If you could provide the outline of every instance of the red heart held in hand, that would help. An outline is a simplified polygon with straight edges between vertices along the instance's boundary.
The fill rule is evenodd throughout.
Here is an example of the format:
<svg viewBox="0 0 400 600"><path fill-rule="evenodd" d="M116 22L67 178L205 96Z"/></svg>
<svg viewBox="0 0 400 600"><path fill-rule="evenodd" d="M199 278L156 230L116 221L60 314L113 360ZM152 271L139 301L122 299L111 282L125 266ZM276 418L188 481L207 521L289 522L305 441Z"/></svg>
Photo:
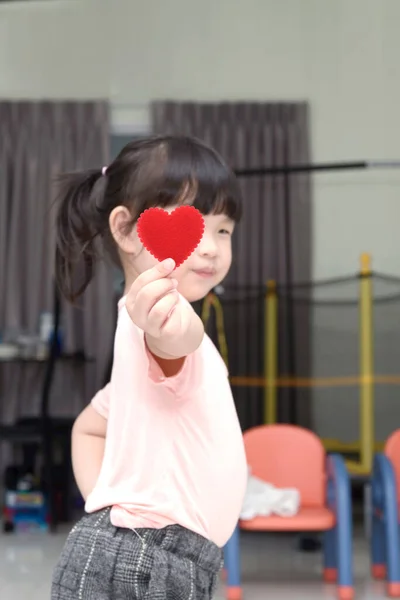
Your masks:
<svg viewBox="0 0 400 600"><path fill-rule="evenodd" d="M144 246L159 262L171 257L175 262L177 267L187 260L199 244L203 236L205 224L202 214L192 206L182 205L170 213L160 208L151 208L144 211L139 218L137 224L137 231L139 239Z"/></svg>

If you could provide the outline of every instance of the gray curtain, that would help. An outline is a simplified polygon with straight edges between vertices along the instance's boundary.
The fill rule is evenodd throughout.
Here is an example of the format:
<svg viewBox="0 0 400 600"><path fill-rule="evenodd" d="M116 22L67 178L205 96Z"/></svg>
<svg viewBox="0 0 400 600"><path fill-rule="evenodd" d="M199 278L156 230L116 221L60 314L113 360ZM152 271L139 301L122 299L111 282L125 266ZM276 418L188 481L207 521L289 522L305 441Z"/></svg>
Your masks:
<svg viewBox="0 0 400 600"><path fill-rule="evenodd" d="M245 201L244 218L235 235L234 262L222 297L230 355L230 374L245 376L262 375L263 355L263 310L262 287L268 279L274 279L281 285L310 279L312 254L312 216L310 177L304 173L295 175L240 177ZM207 103L160 101L152 104L152 126L155 133L178 133L195 136L214 146L235 170L277 167L310 162L309 108L307 103L257 103L253 102ZM279 360L281 374L302 375L310 373L310 309L306 302L296 306L284 289L280 303L279 319L280 323ZM310 395L305 390L281 389L279 396L279 420L311 426ZM233 389L242 427L246 428L262 422L262 390L250 387ZM289 220L285 220L285 201ZM288 251L290 251L290 268L288 269Z"/></svg>
<svg viewBox="0 0 400 600"><path fill-rule="evenodd" d="M54 178L61 172L107 165L109 154L109 110L106 102L72 102L0 102L0 331L3 336L14 337L18 333L33 335L38 331L39 314L53 311L53 285L55 242ZM75 417L88 402L95 391L100 387L111 352L116 309L110 268L105 264L100 264L95 278L78 307L74 308L64 303L62 309L63 347L67 353L82 351L96 361L79 367L60 361L57 366L51 401L51 414ZM37 415L43 381L44 367L39 364L8 364L0 361L0 422L11 423L17 416Z"/></svg>

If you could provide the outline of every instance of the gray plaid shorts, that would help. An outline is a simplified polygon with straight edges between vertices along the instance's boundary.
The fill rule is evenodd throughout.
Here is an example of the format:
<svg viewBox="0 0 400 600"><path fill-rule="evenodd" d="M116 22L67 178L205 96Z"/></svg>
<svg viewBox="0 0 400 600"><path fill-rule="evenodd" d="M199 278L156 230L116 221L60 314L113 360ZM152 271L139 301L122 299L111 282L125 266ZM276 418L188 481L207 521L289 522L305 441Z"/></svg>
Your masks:
<svg viewBox="0 0 400 600"><path fill-rule="evenodd" d="M70 532L58 563L54 570L52 585L51 600L210 600L213 596L219 571L222 565L222 552L220 548L201 536L178 525L173 525L160 529L139 529L133 530L114 527L110 521L110 510L106 509L85 516Z"/></svg>

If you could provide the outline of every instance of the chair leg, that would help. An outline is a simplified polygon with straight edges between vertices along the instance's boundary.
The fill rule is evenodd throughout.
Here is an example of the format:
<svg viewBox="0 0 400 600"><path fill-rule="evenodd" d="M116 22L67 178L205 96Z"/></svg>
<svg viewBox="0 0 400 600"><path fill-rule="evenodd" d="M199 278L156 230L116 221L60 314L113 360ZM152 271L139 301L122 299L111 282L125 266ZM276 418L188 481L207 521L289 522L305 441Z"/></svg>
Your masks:
<svg viewBox="0 0 400 600"><path fill-rule="evenodd" d="M333 528L324 532L324 542L323 546L324 562L324 571L323 573L324 581L328 583L335 583L337 580L337 554L336 545L337 547L336 538L336 528Z"/></svg>
<svg viewBox="0 0 400 600"><path fill-rule="evenodd" d="M387 593L389 597L400 597L400 560L399 541L398 518L397 513L396 498L385 496L384 515L385 516L384 523L386 550L387 578Z"/></svg>
<svg viewBox="0 0 400 600"><path fill-rule="evenodd" d="M241 600L242 596L242 591L240 577L240 536L239 527L238 525L224 548L224 559L226 574L226 596L228 600Z"/></svg>
<svg viewBox="0 0 400 600"><path fill-rule="evenodd" d="M338 596L339 600L352 600L354 597L353 570L352 549L352 521L350 505L350 500L344 503L338 512L338 516L336 528L337 536L337 549L338 579Z"/></svg>
<svg viewBox="0 0 400 600"><path fill-rule="evenodd" d="M364 485L364 526L365 538L369 541L371 541L372 531L373 510L372 495L372 485L370 481L367 481Z"/></svg>
<svg viewBox="0 0 400 600"><path fill-rule="evenodd" d="M372 520L372 536L370 541L371 553L371 574L374 579L385 579L386 575L385 549L384 526L382 520L377 515L373 515Z"/></svg>

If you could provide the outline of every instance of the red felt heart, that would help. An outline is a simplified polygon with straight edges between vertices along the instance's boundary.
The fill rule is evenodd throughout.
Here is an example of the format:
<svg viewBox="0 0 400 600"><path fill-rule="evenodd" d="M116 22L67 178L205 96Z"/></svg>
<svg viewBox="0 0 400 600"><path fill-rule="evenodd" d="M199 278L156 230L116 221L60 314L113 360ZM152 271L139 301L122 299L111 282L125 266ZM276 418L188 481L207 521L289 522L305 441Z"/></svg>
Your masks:
<svg viewBox="0 0 400 600"><path fill-rule="evenodd" d="M137 231L139 239L147 250L157 259L161 261L167 258L173 258L177 267L183 263L193 252L199 244L202 238L204 231L204 220L202 214L192 206L185 205L176 208L173 212L169 213L160 208L151 208L144 211L139 218L137 224Z"/></svg>

